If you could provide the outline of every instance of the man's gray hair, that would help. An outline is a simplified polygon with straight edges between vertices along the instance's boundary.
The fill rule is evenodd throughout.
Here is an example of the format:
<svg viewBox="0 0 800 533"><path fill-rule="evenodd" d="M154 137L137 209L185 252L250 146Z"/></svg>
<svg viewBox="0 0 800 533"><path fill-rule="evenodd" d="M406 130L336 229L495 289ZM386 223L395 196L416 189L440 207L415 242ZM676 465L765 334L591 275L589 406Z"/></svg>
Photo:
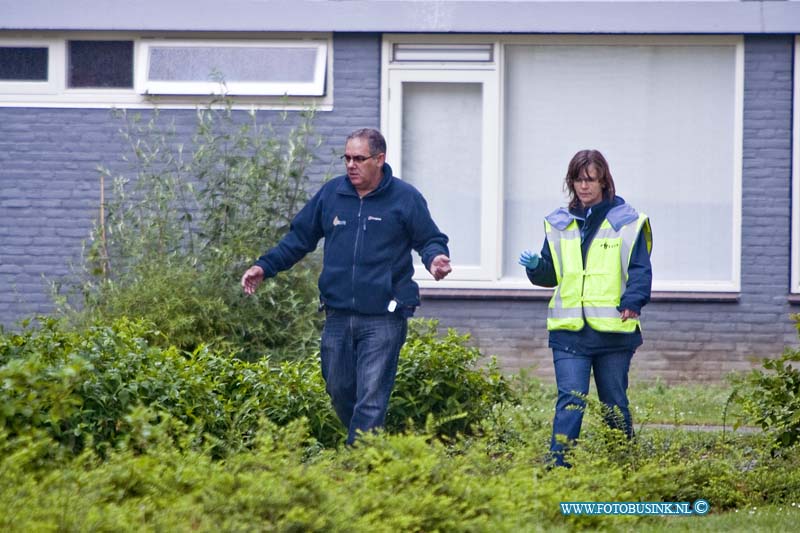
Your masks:
<svg viewBox="0 0 800 533"><path fill-rule="evenodd" d="M386 142L384 137L378 130L371 128L362 128L354 131L348 135L346 142L356 138L367 140L370 153L372 156L386 152Z"/></svg>

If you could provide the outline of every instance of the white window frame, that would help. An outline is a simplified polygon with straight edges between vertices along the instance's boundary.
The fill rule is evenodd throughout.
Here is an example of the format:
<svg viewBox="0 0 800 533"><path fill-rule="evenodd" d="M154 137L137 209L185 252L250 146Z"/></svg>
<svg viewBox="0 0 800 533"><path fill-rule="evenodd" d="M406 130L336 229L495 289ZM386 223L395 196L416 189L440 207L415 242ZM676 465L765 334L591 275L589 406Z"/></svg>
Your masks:
<svg viewBox="0 0 800 533"><path fill-rule="evenodd" d="M501 134L498 109L500 80L496 60L496 45L492 45L492 61L426 61L417 59L393 62L394 44L414 44L422 41L414 36L395 36L391 39L383 38L381 127L391 141L387 143L387 158L396 174L402 178L403 174L401 153L402 143L402 84L406 82L457 83L479 83L482 87L482 115L483 133L481 145L481 207L480 264L475 266L462 266L454 270L446 280L449 286L455 284L460 287L483 287L497 279L499 274L500 260L494 253L497 240L501 234L501 227L494 214L502 209L501 184L495 174L502 164L500 160ZM451 44L494 43L494 38L442 38L438 36L428 36L423 42L432 44L443 43ZM415 278L421 287L436 286L422 266L416 266ZM443 53L442 57L450 56L452 51Z"/></svg>
<svg viewBox="0 0 800 533"><path fill-rule="evenodd" d="M791 270L790 293L795 294L800 294L800 36L795 36L794 55L793 114L792 151L793 155L791 184L792 194L791 253Z"/></svg>
<svg viewBox="0 0 800 533"><path fill-rule="evenodd" d="M59 90L57 80L65 78L66 62L56 59L65 57L65 40L61 42L45 39L0 38L0 47L25 47L48 48L48 55L47 80L43 81L36 80L16 81L0 80L0 93L12 93L40 95L56 94Z"/></svg>
<svg viewBox="0 0 800 533"><path fill-rule="evenodd" d="M137 43L139 50L135 72L136 92L140 94L162 95L204 95L225 93L232 96L324 96L325 89L328 42L318 40L289 41L267 40L255 41L249 40L142 40ZM225 88L218 81L154 81L148 79L151 50L155 48L173 48L214 47L212 46L238 48L294 48L301 47L315 50L316 57L313 82L245 82L225 81Z"/></svg>
<svg viewBox="0 0 800 533"><path fill-rule="evenodd" d="M393 141L387 146L387 160L390 161L396 174L402 178L403 174L401 153L402 139L402 121L395 118L403 116L402 101L402 87L405 82L467 83L482 84L482 116L483 132L481 144L481 208L480 263L475 266L463 266L453 271L449 279L456 281L478 280L489 281L496 279L498 263L493 253L498 229L497 222L492 216L496 211L501 200L497 183L492 178L498 163L498 154L497 137L499 121L495 108L498 96L497 91L497 80L494 72L476 69L451 71L443 80L440 72L432 69L404 69L392 71L389 76L388 90L399 97L391 99L387 114L386 130ZM417 265L415 275L422 279L426 274L423 267Z"/></svg>
<svg viewBox="0 0 800 533"><path fill-rule="evenodd" d="M497 140L486 161L492 160L495 168L485 168L482 173L482 191L490 196L482 202L482 234L492 234L491 241L481 241L494 248L481 251L480 277L470 275L470 271L458 276L458 259L454 257L453 274L438 282L431 281L430 274L417 270L415 278L422 288L505 289L545 290L534 286L523 279L502 278L502 257L504 174L502 153L504 109L504 47L508 44L569 45L614 45L625 46L648 45L731 45L735 47L734 99L735 103L733 143L732 210L730 279L710 281L689 280L669 283L654 279L653 290L669 292L739 292L741 287L742 157L744 83L744 38L738 35L708 36L653 35L649 36L539 35L518 35L508 36L486 35L467 35L461 36L433 35L383 34L381 124L387 138L387 159L394 167L401 162L402 104L396 103L401 97L392 92L396 84L395 79L414 75L415 71L429 71L429 79L433 81L457 81L465 70L486 70L494 75L497 81L497 103L485 103L494 109L496 120L490 121L493 134ZM420 61L393 62L392 52L395 43L448 44L469 44L495 42L494 60L490 62ZM794 214L796 227L800 215ZM794 148L796 167L798 149ZM792 243L798 247L799 236ZM794 269L793 274L798 274L799 266ZM794 204L796 209L799 202L796 197ZM795 131L799 121L796 114ZM795 113L799 107L796 100ZM490 265L489 257L495 259Z"/></svg>
<svg viewBox="0 0 800 533"><path fill-rule="evenodd" d="M209 104L211 94L218 93L219 85L202 95L147 95L137 93L142 42L172 40L187 42L184 34L169 34L149 35L127 32L39 32L35 34L23 32L0 32L0 44L7 46L40 46L48 48L48 82L0 82L0 107L77 108L111 108L150 109L157 107L164 109L192 109ZM132 88L71 88L67 86L68 43L72 40L107 40L134 41L133 64L134 82ZM326 47L325 61L320 65L324 82L324 95L320 96L270 96L232 96L233 109L280 110L297 110L312 107L320 111L333 110L333 33L269 33L249 33L223 36L216 34L198 34L192 36L192 42L213 43L223 43L247 41L252 43L279 42L294 44L312 41Z"/></svg>

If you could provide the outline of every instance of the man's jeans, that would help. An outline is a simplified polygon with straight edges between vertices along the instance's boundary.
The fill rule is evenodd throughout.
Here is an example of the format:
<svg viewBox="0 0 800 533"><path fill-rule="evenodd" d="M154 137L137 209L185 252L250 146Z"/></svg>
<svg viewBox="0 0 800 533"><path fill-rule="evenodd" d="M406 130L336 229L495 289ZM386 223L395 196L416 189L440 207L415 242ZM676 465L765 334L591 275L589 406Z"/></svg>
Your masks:
<svg viewBox="0 0 800 533"><path fill-rule="evenodd" d="M326 383L326 388L338 417L348 430L347 444L352 444L359 431L365 432L383 425L396 376L399 353L405 341L407 332L407 320L400 312L382 315L367 315L331 309L327 309L321 344L321 357L322 373Z"/></svg>
<svg viewBox="0 0 800 533"><path fill-rule="evenodd" d="M609 408L618 408L622 416L622 420L613 411L605 418L610 427L623 430L630 439L633 434L632 422L627 395L628 373L633 352L626 352L591 355L576 354L553 349L555 372L558 391L550 450L555 464L559 466L570 466L563 460L564 444L556 437L561 434L570 443L578 438L581 427L585 402L572 392L577 392L585 396L589 393L590 373L593 369L599 400Z"/></svg>

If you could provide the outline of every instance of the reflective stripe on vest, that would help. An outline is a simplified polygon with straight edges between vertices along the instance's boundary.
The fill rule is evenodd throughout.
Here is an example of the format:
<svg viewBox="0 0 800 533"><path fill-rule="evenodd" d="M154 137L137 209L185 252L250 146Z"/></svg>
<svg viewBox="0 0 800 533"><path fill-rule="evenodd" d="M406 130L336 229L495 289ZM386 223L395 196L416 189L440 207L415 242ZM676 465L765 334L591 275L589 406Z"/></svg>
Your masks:
<svg viewBox="0 0 800 533"><path fill-rule="evenodd" d="M617 309L627 284L629 262L633 247L643 226L649 251L652 241L649 235L649 222L646 215L639 213L638 219L615 230L608 220L604 220L594 237L587 254L585 270L583 266L580 231L576 221L572 220L564 230L558 230L545 219L545 228L558 283L549 304L547 324L548 330L563 330L578 331L584 327L584 319L594 330L608 332L634 332L639 325L639 319L629 319L623 322Z"/></svg>

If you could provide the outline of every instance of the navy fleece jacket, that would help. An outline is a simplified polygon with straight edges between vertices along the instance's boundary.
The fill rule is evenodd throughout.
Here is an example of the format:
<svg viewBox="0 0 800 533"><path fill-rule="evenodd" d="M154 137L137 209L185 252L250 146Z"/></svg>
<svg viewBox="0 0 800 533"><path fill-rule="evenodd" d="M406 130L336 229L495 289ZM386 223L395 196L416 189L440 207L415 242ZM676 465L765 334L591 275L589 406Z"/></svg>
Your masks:
<svg viewBox="0 0 800 533"><path fill-rule="evenodd" d="M318 283L321 301L328 307L368 314L385 314L390 301L394 298L400 307L415 307L419 305L419 288L412 278L414 273L412 249L420 254L427 270L436 255L449 255L447 236L441 232L432 219L424 198L413 186L394 177L390 165L383 164L383 179L375 190L361 199L345 174L324 184L292 221L289 233L275 246L254 262L263 269L266 279L288 269L316 247L320 239L324 237L323 268Z"/></svg>

